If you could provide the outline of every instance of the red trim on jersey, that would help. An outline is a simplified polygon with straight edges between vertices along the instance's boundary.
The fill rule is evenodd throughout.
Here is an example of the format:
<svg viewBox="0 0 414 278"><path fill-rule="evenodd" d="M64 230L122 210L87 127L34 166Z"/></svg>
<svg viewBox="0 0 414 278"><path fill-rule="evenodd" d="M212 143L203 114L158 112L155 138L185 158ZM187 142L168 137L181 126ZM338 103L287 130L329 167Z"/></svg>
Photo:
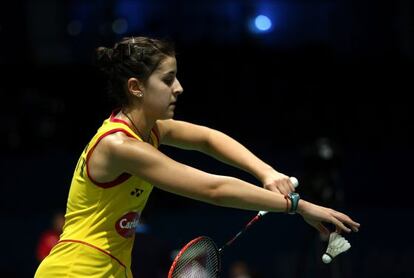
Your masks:
<svg viewBox="0 0 414 278"><path fill-rule="evenodd" d="M110 122L113 122L125 124L127 126L132 129L132 127L125 121L121 119L116 118L116 115L120 112L121 108L116 108L118 109L113 110L110 117Z"/></svg>
<svg viewBox="0 0 414 278"><path fill-rule="evenodd" d="M86 242L78 240L72 240L68 239L66 240L60 240L57 244L63 243L64 242L68 242L84 244L85 245L95 249L105 254L115 260L122 266L125 268L127 267L117 258L108 252L96 246Z"/></svg>
<svg viewBox="0 0 414 278"><path fill-rule="evenodd" d="M120 108L116 108L118 109L114 109L111 114L109 120L111 122L121 123L127 126L132 130L133 130L133 127L132 127L125 121L121 119L116 118L116 116L119 112L122 109ZM159 132L156 126L154 126L151 131L155 136L157 140L156 146L159 146L160 144ZM142 139L140 140L145 140L138 135L136 135Z"/></svg>
<svg viewBox="0 0 414 278"><path fill-rule="evenodd" d="M136 139L131 133L122 128L117 128L108 131L101 135L90 150L89 151L86 158L86 171L89 179L96 185L103 188L109 188L117 185L125 181L131 177L131 175L127 173L123 173L114 180L110 182L98 182L93 179L90 174L88 164L91 155L98 144L105 136L118 132L122 132L126 134L128 136Z"/></svg>

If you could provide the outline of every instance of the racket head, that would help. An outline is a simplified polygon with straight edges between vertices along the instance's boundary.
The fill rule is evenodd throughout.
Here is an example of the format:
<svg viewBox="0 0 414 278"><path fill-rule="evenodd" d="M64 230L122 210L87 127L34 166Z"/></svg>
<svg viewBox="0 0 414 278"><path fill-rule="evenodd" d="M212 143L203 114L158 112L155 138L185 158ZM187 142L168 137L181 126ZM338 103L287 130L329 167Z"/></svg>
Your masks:
<svg viewBox="0 0 414 278"><path fill-rule="evenodd" d="M211 238L205 236L201 236L192 240L185 245L176 256L169 270L168 278L186 278L190 277L197 278L210 278L219 277L219 273L221 265L220 258L220 254L217 246Z"/></svg>

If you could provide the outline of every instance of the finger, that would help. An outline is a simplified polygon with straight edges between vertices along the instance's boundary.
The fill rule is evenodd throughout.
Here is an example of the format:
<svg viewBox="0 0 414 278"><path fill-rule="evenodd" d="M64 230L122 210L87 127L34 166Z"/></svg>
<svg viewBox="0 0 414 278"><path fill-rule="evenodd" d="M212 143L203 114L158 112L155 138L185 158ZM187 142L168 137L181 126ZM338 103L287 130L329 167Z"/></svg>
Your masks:
<svg viewBox="0 0 414 278"><path fill-rule="evenodd" d="M348 216L340 212L335 212L335 217L339 219L341 222L345 223L349 226L351 227L354 232L358 232L359 230L360 224L354 221Z"/></svg>
<svg viewBox="0 0 414 278"><path fill-rule="evenodd" d="M351 227L351 228L354 232L358 232L359 230L360 224L351 220L350 221L344 220L346 221L342 221L344 222L348 225L347 226Z"/></svg>
<svg viewBox="0 0 414 278"><path fill-rule="evenodd" d="M291 192L287 189L289 188L287 187L282 184L278 186L279 191L284 195L286 195L290 193Z"/></svg>
<svg viewBox="0 0 414 278"><path fill-rule="evenodd" d="M270 184L268 185L266 185L265 188L273 192L279 193L283 195L284 195L278 188L276 185Z"/></svg>
<svg viewBox="0 0 414 278"><path fill-rule="evenodd" d="M288 179L284 180L283 185L285 189L287 192L288 193L295 191L295 189L291 180L289 179L291 178L286 178Z"/></svg>
<svg viewBox="0 0 414 278"><path fill-rule="evenodd" d="M289 178L288 180L288 184L287 185L290 191L290 192L294 192L295 191L295 187L291 180Z"/></svg>
<svg viewBox="0 0 414 278"><path fill-rule="evenodd" d="M332 217L331 223L335 225L337 230L338 229L339 229L348 233L352 230L347 227L340 221L334 217Z"/></svg>
<svg viewBox="0 0 414 278"><path fill-rule="evenodd" d="M329 235L330 233L328 229L320 222L319 222L316 227L321 234L325 235Z"/></svg>
<svg viewBox="0 0 414 278"><path fill-rule="evenodd" d="M335 232L339 234L343 233L341 232L343 231L336 226Z"/></svg>

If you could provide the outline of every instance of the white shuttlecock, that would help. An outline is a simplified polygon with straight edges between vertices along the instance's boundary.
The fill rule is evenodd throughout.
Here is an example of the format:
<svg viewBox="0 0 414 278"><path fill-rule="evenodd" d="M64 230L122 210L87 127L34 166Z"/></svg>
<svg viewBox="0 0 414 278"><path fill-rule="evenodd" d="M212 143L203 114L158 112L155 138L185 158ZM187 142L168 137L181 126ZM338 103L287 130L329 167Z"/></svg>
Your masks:
<svg viewBox="0 0 414 278"><path fill-rule="evenodd" d="M349 242L343 237L339 234L335 232L330 234L328 246L325 253L324 253L322 257L322 261L326 264L330 263L334 257L335 258L338 255L348 250L351 246Z"/></svg>

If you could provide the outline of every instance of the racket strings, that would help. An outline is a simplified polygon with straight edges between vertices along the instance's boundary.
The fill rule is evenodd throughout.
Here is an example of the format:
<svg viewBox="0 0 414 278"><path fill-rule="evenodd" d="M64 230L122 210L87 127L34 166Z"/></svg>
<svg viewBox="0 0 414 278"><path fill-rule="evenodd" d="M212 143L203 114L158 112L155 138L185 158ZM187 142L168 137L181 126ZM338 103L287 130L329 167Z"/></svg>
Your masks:
<svg viewBox="0 0 414 278"><path fill-rule="evenodd" d="M173 278L208 278L217 277L219 268L219 256L217 248L213 241L210 239L205 237L201 237L189 244L179 253L181 253L177 258L174 269L171 276Z"/></svg>

